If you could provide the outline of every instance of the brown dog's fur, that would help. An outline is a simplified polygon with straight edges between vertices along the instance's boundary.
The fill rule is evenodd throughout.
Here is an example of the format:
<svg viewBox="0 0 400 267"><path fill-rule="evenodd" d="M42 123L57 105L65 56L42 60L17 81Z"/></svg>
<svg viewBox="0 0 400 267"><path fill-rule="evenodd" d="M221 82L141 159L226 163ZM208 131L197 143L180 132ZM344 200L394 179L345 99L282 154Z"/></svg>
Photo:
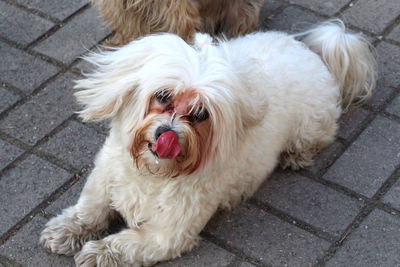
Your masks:
<svg viewBox="0 0 400 267"><path fill-rule="evenodd" d="M110 25L115 34L111 42L112 45L123 45L138 37L157 32L167 32L174 33L182 37L186 42L191 42L195 32L197 31L209 33L213 35L223 34L229 38L248 33L257 29L258 25L259 12L265 0L92 0L92 2L99 10L106 23Z"/></svg>

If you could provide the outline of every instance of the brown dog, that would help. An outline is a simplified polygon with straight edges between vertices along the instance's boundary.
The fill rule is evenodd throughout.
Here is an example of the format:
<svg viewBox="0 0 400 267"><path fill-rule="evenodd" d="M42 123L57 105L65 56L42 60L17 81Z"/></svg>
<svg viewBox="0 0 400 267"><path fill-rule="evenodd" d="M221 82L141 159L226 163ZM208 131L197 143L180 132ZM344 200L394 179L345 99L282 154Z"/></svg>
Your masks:
<svg viewBox="0 0 400 267"><path fill-rule="evenodd" d="M223 34L228 38L240 35L256 30L258 26L259 12L265 0L92 0L92 3L97 6L106 23L109 24L115 33L114 37L111 41L111 45L123 45L135 38L157 32L167 32L174 33L178 35L188 42L192 41L195 32L204 32L214 35Z"/></svg>

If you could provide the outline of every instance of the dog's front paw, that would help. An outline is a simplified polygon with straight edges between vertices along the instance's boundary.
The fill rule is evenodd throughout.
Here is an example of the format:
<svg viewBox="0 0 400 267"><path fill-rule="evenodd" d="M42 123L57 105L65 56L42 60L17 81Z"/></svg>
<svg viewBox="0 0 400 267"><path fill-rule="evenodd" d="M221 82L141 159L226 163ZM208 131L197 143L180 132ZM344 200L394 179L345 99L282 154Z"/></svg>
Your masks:
<svg viewBox="0 0 400 267"><path fill-rule="evenodd" d="M80 237L78 232L72 227L66 224L60 224L58 225L50 224L41 232L40 243L45 247L54 253L60 254L64 254L70 256L74 255L81 247L83 242Z"/></svg>
<svg viewBox="0 0 400 267"><path fill-rule="evenodd" d="M120 258L119 253L111 251L109 247L105 245L104 241L100 240L98 241L90 241L85 244L82 248L83 249L74 256L75 260L76 266L81 267L114 267L121 266Z"/></svg>
<svg viewBox="0 0 400 267"><path fill-rule="evenodd" d="M69 256L73 255L80 250L82 246L86 241L97 238L97 236L94 232L88 231L78 224L74 222L65 216L61 215L52 219L46 224L46 228L42 231L40 239L40 243L49 250L54 253L60 254L64 254Z"/></svg>

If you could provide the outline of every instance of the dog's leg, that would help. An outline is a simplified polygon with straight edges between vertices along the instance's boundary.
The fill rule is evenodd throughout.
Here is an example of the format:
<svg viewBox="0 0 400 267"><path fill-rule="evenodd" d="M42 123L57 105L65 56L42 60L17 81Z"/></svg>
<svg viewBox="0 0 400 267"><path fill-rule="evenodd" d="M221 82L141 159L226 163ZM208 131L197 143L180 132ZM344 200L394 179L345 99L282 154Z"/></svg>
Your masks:
<svg viewBox="0 0 400 267"><path fill-rule="evenodd" d="M109 202L105 189L106 171L104 168L95 168L90 176L76 205L63 210L62 214L50 220L47 224L41 235L40 242L48 249L55 253L69 255L74 255L83 245L88 240L98 239L108 226L110 217L115 215L115 211L110 209Z"/></svg>
<svg viewBox="0 0 400 267"><path fill-rule="evenodd" d="M283 169L290 167L292 169L297 170L297 169L311 166L317 154L319 153L328 146L333 143L338 127L336 121L340 114L340 107L339 109L335 103L330 106L330 112L325 114L319 114L315 112L314 113L310 112L311 116L307 119L303 119L306 122L299 125L294 132L283 153L281 154L280 165ZM325 105L325 110L328 110L328 105ZM324 120L318 119L320 118L324 118ZM320 110L324 110L322 107Z"/></svg>
<svg viewBox="0 0 400 267"><path fill-rule="evenodd" d="M175 257L180 256L183 252L191 250L197 243L199 239L199 234L214 213L217 207L217 203L208 203L206 204L202 203L188 206L182 205L178 207L169 207L159 214L155 214L153 218L136 229L127 229L115 234L109 236L101 240L87 242L83 247L81 251L75 255L76 266L95 266L99 267L106 266L133 266L150 265L160 261L168 260Z"/></svg>

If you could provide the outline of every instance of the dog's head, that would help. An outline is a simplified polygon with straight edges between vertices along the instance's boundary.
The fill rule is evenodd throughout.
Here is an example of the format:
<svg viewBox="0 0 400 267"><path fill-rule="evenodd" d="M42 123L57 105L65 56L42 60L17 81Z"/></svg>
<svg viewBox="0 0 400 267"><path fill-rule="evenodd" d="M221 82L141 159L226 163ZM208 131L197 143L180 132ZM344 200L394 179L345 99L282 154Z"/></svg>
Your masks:
<svg viewBox="0 0 400 267"><path fill-rule="evenodd" d="M229 159L236 148L243 141L246 128L260 120L256 106L233 69L225 51L209 44L207 49L189 45L177 36L170 34L161 34L147 37L134 41L127 46L93 54L86 59L97 66L97 70L84 79L77 82L76 88L82 90L76 93L77 100L85 106L79 115L85 120L102 120L112 117L114 130L118 131L122 143L131 154L138 169L162 176L170 176L187 175L206 168L211 163Z"/></svg>

